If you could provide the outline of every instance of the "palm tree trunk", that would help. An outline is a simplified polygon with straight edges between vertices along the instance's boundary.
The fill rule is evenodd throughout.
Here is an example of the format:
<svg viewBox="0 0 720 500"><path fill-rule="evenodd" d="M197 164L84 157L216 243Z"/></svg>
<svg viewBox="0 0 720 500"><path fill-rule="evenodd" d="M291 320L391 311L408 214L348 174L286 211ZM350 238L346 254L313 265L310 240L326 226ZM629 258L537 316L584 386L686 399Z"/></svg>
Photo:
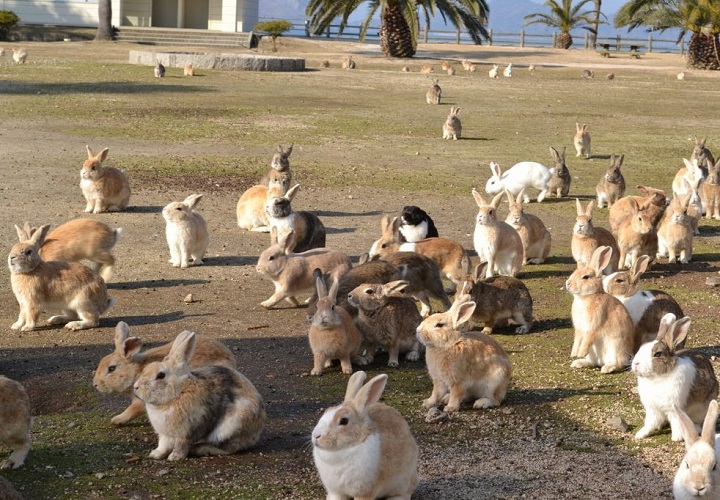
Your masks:
<svg viewBox="0 0 720 500"><path fill-rule="evenodd" d="M716 70L720 69L720 46L717 34L704 34L696 31L692 36L688 46L687 61L689 67L699 69L707 69Z"/></svg>
<svg viewBox="0 0 720 500"><path fill-rule="evenodd" d="M602 0L595 0L595 8L593 18L593 29L591 32L590 47L594 49L597 47L597 39L599 30L599 26L601 13Z"/></svg>
<svg viewBox="0 0 720 500"><path fill-rule="evenodd" d="M95 40L112 40L113 36L112 21L112 13L111 0L99 0L98 5L98 25Z"/></svg>
<svg viewBox="0 0 720 500"><path fill-rule="evenodd" d="M400 9L396 6L386 6L381 13L381 21L380 36L381 48L386 56L402 58L414 57L416 49L411 30Z"/></svg>

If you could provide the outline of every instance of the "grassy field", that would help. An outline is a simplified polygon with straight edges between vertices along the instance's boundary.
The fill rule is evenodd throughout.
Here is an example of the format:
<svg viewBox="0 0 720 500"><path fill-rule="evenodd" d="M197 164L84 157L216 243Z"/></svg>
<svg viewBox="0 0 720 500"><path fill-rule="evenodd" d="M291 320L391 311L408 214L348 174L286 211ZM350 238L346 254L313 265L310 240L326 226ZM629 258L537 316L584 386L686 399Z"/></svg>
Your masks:
<svg viewBox="0 0 720 500"><path fill-rule="evenodd" d="M7 249L15 239L11 226L29 215L54 220L81 215L76 178L86 143L97 149L110 146L111 164L128 171L136 197L148 206L161 206L157 192L178 195L194 189L216 192L217 199L230 204L265 171L276 145L295 143L291 166L302 187L302 209L318 210L337 228L328 241L354 257L367 250L378 232L380 213L394 213L405 204L420 205L433 215L442 235L457 239L471 250L475 206L470 189L484 189L491 160L506 168L523 159L550 164L549 146L566 147L572 177L571 198L530 204L526 209L542 218L553 234L553 257L545 264L527 268L524 278L535 300L536 326L528 336L501 331L497 335L514 362L513 385L503 408L488 412L463 411L444 426L425 423L419 402L429 395L431 384L421 364L394 371L385 399L407 416L424 452L451 447L462 455L450 471L437 470L428 462L422 462L420 498L443 498L439 489L449 477L463 485L466 461L483 461L493 445L528 458L557 453L580 469L608 463L628 471L649 469L660 484L653 490L641 483L615 493L616 499L631 491L666 491L683 449L664 434L638 443L631 436L644 419L631 372L607 376L593 370L570 370L570 295L561 289L572 267L569 245L577 197L588 201L612 154L625 154L624 173L630 194L638 183L670 190L671 178L692 150L694 136L708 136L708 148L720 153L720 92L716 75L700 75L678 82L674 71L642 66L595 70L596 79L582 80L578 66L538 66L533 74L522 68L524 62L557 62L552 51L498 56L517 63L514 78L490 80L483 65L478 73L438 77L444 93L440 107L424 104L430 78L415 72L399 72L403 63L390 61L349 44L343 50L358 50L358 70L317 69L324 54L308 53L309 70L300 74L198 71L199 77L182 78L182 69L170 68L164 80L152 79L152 68L124 64L131 45L112 44L99 52L88 42L71 53L61 44L31 44L28 65L13 65L6 56L0 63L0 103L7 153L0 163L6 178L1 236ZM162 273L174 285L198 284L215 298L200 305L207 317L163 329L159 318L146 324L150 341L164 340L202 320L202 333L225 339L239 354L240 366L264 364L253 355L264 352L284 381L243 368L270 403L267 441L259 450L232 457L167 464L143 459L156 440L145 420L128 428L110 428L106 420L126 401L97 394L90 385L89 373L108 350L114 321L105 321L95 337L64 335L65 343L35 335L16 336L9 328L17 309L4 268L0 372L29 385L35 411L34 444L25 469L1 473L29 498L314 498L323 494L313 470L306 440L321 407L339 401L346 379L335 370L320 379L299 376L310 369L303 310L258 311L257 303L268 295L269 283L258 289L252 259L265 245L264 236L240 234L224 208L221 257L249 248L248 259L229 270L218 266ZM669 291L694 320L689 345L720 355L720 334L716 326L718 293L703 283L718 271L718 221L703 221L694 248L696 262L689 266L659 264L647 275L644 286ZM124 281L112 291L140 310L160 284L133 287L145 267L166 265L162 230L143 228L148 242L161 234L159 247L146 250L127 242L117 273ZM505 489L488 480L487 497L599 497L591 478L572 487L533 483L540 470L531 471ZM273 339L238 338L225 330L222 308L231 303L242 327L283 320ZM53 185L44 185L30 208L19 192L45 183L46 175L69 184L58 191L75 195L73 208L52 199ZM571 142L576 122L588 123L594 149L592 159L576 158ZM451 105L462 107L463 140L443 142L440 130ZM607 418L621 415L632 428L626 434L605 426ZM64 404L39 401L59 383ZM28 368L27 359L40 360L52 369L43 379L42 368ZM208 200L201 209L214 217L221 209ZM512 465L497 463L498 475L511 476ZM606 225L607 211L598 209L595 224ZM303 354L286 361L273 351ZM561 483L564 471L558 469L548 480ZM492 61L491 53L476 52L481 62ZM128 262L135 251L140 255L136 269ZM292 55L302 55L303 47L292 45ZM246 295L229 297L237 285ZM369 371L385 370L381 359ZM617 74L612 82L603 76L611 70ZM536 441L529 453L520 446ZM54 343L55 355L42 352ZM112 318L122 320L127 306ZM62 352L74 366L63 365Z"/></svg>

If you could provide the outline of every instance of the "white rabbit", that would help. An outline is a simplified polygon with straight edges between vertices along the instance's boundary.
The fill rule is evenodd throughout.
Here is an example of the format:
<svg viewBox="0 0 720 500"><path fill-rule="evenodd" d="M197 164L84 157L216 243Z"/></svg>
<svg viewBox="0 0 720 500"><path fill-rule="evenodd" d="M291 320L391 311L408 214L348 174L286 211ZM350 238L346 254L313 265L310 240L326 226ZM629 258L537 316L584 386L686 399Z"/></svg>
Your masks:
<svg viewBox="0 0 720 500"><path fill-rule="evenodd" d="M513 77L512 76L512 63L509 63L503 71L503 76L507 78Z"/></svg>
<svg viewBox="0 0 720 500"><path fill-rule="evenodd" d="M489 78L494 79L498 78L499 67L497 64L493 64L493 68L488 72Z"/></svg>
<svg viewBox="0 0 720 500"><path fill-rule="evenodd" d="M487 181L485 190L490 195L496 195L504 190L508 191L515 198L523 189L525 190L524 203L530 203L529 188L541 190L537 198L537 202L542 202L548 191L547 185L551 177L549 169L540 163L525 161L516 164L512 167L503 173L497 163L491 162L490 167L492 174L491 178Z"/></svg>
<svg viewBox="0 0 720 500"><path fill-rule="evenodd" d="M166 237L171 257L169 261L174 267L187 268L191 265L203 265L202 259L205 254L209 241L209 237L206 223L202 215L194 209L204 195L200 194L192 194L182 202L173 202L164 207L162 212L166 223Z"/></svg>
<svg viewBox="0 0 720 500"><path fill-rule="evenodd" d="M327 499L356 498L373 499L377 498L410 499L419 481L417 468L418 460L418 446L405 419L397 410L379 402L388 378L385 374L378 375L363 386L367 374L359 370L350 377L342 405L327 409L312 432L313 456L320 478L327 492Z"/></svg>
<svg viewBox="0 0 720 500"><path fill-rule="evenodd" d="M718 414L718 403L714 399L709 405L703 424L700 436L698 436L694 423L682 410L676 409L685 441L686 453L675 475L673 485L673 495L676 500L688 500L700 497L715 498L719 497L720 481L720 470L717 466L718 459L720 459L720 434L716 434L715 430Z"/></svg>

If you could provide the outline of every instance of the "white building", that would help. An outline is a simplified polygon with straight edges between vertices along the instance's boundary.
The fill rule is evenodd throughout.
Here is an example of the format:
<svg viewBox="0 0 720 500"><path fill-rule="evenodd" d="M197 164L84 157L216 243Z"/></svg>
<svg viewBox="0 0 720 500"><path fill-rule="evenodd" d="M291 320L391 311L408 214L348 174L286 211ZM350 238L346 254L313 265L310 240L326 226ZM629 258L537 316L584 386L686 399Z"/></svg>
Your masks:
<svg viewBox="0 0 720 500"><path fill-rule="evenodd" d="M112 0L112 24L117 27L127 26L202 29L226 32L251 31L254 25L258 22L259 0ZM21 23L26 24L89 27L96 27L98 18L98 0L0 0L0 10L11 10L20 17Z"/></svg>

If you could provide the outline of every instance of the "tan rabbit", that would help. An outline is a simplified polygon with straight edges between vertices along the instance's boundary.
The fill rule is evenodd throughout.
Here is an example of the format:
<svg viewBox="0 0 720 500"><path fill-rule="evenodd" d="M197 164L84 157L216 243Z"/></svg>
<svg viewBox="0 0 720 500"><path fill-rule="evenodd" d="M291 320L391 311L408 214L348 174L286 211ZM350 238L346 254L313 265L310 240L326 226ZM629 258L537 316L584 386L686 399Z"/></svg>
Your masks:
<svg viewBox="0 0 720 500"><path fill-rule="evenodd" d="M675 299L665 292L657 290L644 290L639 288L639 278L647 269L651 258L644 254L634 262L629 271L619 271L603 278L603 288L605 292L620 300L629 312L635 326L635 335L642 343L651 341L656 337L662 318L668 313L672 313L678 318L684 317L684 313Z"/></svg>
<svg viewBox="0 0 720 500"><path fill-rule="evenodd" d="M659 223L663 216L667 205L667 198L663 190L658 189L646 186L639 185L635 188L644 196L626 196L616 201L609 209L609 224L612 233L617 235L617 231L624 221L630 218L635 212L630 203L630 198L633 198L640 210L646 212L650 219L653 227L657 228Z"/></svg>
<svg viewBox="0 0 720 500"><path fill-rule="evenodd" d="M0 375L0 444L12 449L11 455L0 464L0 469L16 469L23 466L26 457L31 448L31 437L30 433L31 421L30 401L24 388L19 382Z"/></svg>
<svg viewBox="0 0 720 500"><path fill-rule="evenodd" d="M397 367L399 363L399 354L404 352L406 361L417 361L420 357L420 347L415 336L415 330L422 320L414 300L404 293L408 286L408 281L399 280L383 284L362 284L349 293L348 299L351 304L358 308L358 313L357 323L365 341L366 349L365 359L368 363L372 363L378 345L386 349L389 357L388 367Z"/></svg>
<svg viewBox="0 0 720 500"><path fill-rule="evenodd" d="M348 56L342 61L341 65L342 69L347 70L352 70L356 69L356 64L354 60L353 62L352 56Z"/></svg>
<svg viewBox="0 0 720 500"><path fill-rule="evenodd" d="M433 83L429 90L426 93L426 100L427 104L439 105L441 98L442 94L442 90L439 84L439 80L433 78Z"/></svg>
<svg viewBox="0 0 720 500"><path fill-rule="evenodd" d="M19 241L12 247L8 259L8 263L11 274L11 287L20 307L20 313L17 321L10 327L14 330L29 331L34 330L41 313L46 310L62 310L61 314L50 317L48 321L52 325L65 324L66 329L75 330L98 327L100 317L115 301L108 298L106 284L102 278L87 267L79 263L62 261L44 262L39 255L39 250L49 230L49 225L44 225L30 236L25 230L15 226Z"/></svg>
<svg viewBox="0 0 720 500"><path fill-rule="evenodd" d="M379 402L388 378L385 374L378 375L363 385L367 376L365 372L359 371L350 376L343 404L326 409L312 433L313 457L319 476L326 490L328 499L341 498L372 499L379 498L410 499L418 484L418 446L404 417L395 409Z"/></svg>
<svg viewBox="0 0 720 500"><path fill-rule="evenodd" d="M718 415L718 402L714 400L709 403L700 436L698 436L695 424L682 409L674 408L679 421L685 443L686 453L676 473L673 483L673 495L676 500L690 500L700 497L717 498L720 491L720 470L717 466L718 459L720 459L720 434L715 433Z"/></svg>
<svg viewBox="0 0 720 500"><path fill-rule="evenodd" d="M706 415L710 402L716 399L718 394L718 384L713 366L708 357L701 352L679 348L679 344L685 341L692 321L688 316L677 320L673 314L667 314L661 321L656 340L643 344L633 359L632 370L638 377L638 390L641 402L646 413L643 427L636 432L635 437L639 439L645 438L661 429L666 422L670 424L673 442L682 440L682 431L676 410L683 410L696 425L701 425Z"/></svg>
<svg viewBox="0 0 720 500"><path fill-rule="evenodd" d="M508 276L515 276L519 271L525 259L523 244L521 237L513 227L505 222L498 220L497 209L506 193L497 194L489 204L480 194L473 188L472 193L479 208L476 220L474 235L474 247L481 261L488 261L486 275L487 279L497 274Z"/></svg>
<svg viewBox="0 0 720 500"><path fill-rule="evenodd" d="M461 108L453 106L443 126L443 139L451 139L456 140L461 138L462 132L462 126L461 121L458 115L459 115Z"/></svg>
<svg viewBox="0 0 720 500"><path fill-rule="evenodd" d="M366 360L359 355L361 344L361 334L349 313L341 307L336 307L336 299L338 288L338 281L333 281L329 291L322 277L318 276L316 280L317 300L316 310L311 320L308 337L314 360L314 364L311 374L317 376L322 375L323 369L331 366L334 359L340 359L342 373L349 374L353 373L352 364L360 365L366 364Z"/></svg>
<svg viewBox="0 0 720 500"><path fill-rule="evenodd" d="M184 67L184 76L193 76L195 75L194 68L192 64L186 64Z"/></svg>
<svg viewBox="0 0 720 500"><path fill-rule="evenodd" d="M340 252L324 248L315 249L300 253L292 253L295 243L294 231L290 231L284 240L279 240L277 229L273 227L271 231L271 245L261 253L256 269L258 273L268 276L274 283L275 291L272 296L260 304L267 309L271 308L284 299L294 306L300 306L295 296L299 293L313 289L315 284L313 273L314 269L319 269L323 273L330 273L334 280L338 280L341 276L352 268L352 264L348 256Z"/></svg>
<svg viewBox="0 0 720 500"><path fill-rule="evenodd" d="M448 61L443 61L441 65L442 70L446 72L449 69L452 67L450 62Z"/></svg>
<svg viewBox="0 0 720 500"><path fill-rule="evenodd" d="M566 289L573 295L572 320L575 331L571 356L577 358L571 363L571 368L601 367L601 373L609 373L625 370L629 364L631 357L640 343L640 339L636 339L633 321L624 305L617 299L603 291L602 282L602 271L610 263L612 248L605 246L595 249L589 264L575 270L566 282Z"/></svg>
<svg viewBox="0 0 720 500"><path fill-rule="evenodd" d="M632 216L624 221L622 225L618 228L617 237L617 242L620 254L618 264L618 269L630 268L638 258L643 255L652 256L656 254L658 245L657 240L657 234L650 218L646 211L641 210L634 198L630 197L628 202L633 210Z"/></svg>
<svg viewBox="0 0 720 500"><path fill-rule="evenodd" d="M576 123L576 133L573 140L573 143L577 153L576 156L579 157L584 156L589 160L591 153L591 137L588 131L588 125L584 123L581 127L579 123Z"/></svg>
<svg viewBox="0 0 720 500"><path fill-rule="evenodd" d="M702 186L701 197L706 218L713 218L720 221L720 159L708 168L708 175Z"/></svg>
<svg viewBox="0 0 720 500"><path fill-rule="evenodd" d="M266 204L274 197L283 196L287 190L283 182L271 182L267 185L256 185L249 188L243 193L238 201L236 211L237 221L238 227L255 232L270 232L269 221L269 217L265 210Z"/></svg>
<svg viewBox="0 0 720 500"><path fill-rule="evenodd" d="M170 352L172 342L140 352L143 345L140 337L129 337L129 326L124 322L119 322L115 327L114 344L115 350L101 359L96 369L93 380L93 385L100 393L118 393L131 392L133 385L145 367L150 363L163 360ZM237 363L234 354L223 344L209 337L198 336L195 350L189 361L189 367L193 369L210 365L225 366L229 368L237 368ZM114 425L122 425L145 413L145 404L133 394L131 404L121 413L112 417L110 422Z"/></svg>
<svg viewBox="0 0 720 500"><path fill-rule="evenodd" d="M446 71L447 75L449 76L453 76L456 74L456 70L455 68L451 66Z"/></svg>
<svg viewBox="0 0 720 500"><path fill-rule="evenodd" d="M515 333L527 333L531 330L533 323L533 301L529 291L523 282L516 278L505 276L495 276L491 278L485 278L486 273L485 268L488 264L486 262L478 265L475 269L474 273L465 280L455 298L454 303L472 301L476 304L472 318L476 321L482 322L484 326L483 333L491 334L495 326L505 326L510 319L518 325L515 329Z"/></svg>
<svg viewBox="0 0 720 500"><path fill-rule="evenodd" d="M609 274L618 269L619 255L619 249L616 241L613 235L607 230L603 228L594 226L592 222L592 213L594 206L594 201L590 201L584 211L579 199L576 199L577 218L573 229L573 233L571 241L571 250L573 258L577 263L578 268L585 267L589 264L592 256L596 249L601 246L609 246L612 250L612 255L609 265L605 269L605 273Z"/></svg>
<svg viewBox="0 0 720 500"><path fill-rule="evenodd" d="M257 444L263 429L266 414L263 400L253 384L236 370L222 366L205 366L191 371L189 362L193 355L197 340L195 332L185 331L177 336L167 356L162 360L147 365L134 385L134 394L145 403L148 417L159 438L158 446L149 454L150 458L173 461L183 460L188 456L203 456L232 454Z"/></svg>
<svg viewBox="0 0 720 500"><path fill-rule="evenodd" d="M163 208L162 213L166 223L166 238L170 253L170 263L175 267L186 268L190 266L202 265L204 256L209 242L209 236L206 222L196 207L202 198L203 194L191 194L183 202L172 202Z"/></svg>
<svg viewBox="0 0 720 500"><path fill-rule="evenodd" d="M473 409L484 409L499 406L505 397L510 381L512 370L510 359L502 347L496 340L484 333L478 332L461 332L462 325L472 317L476 303L470 302L454 303L450 310L444 313L437 313L425 319L417 328L417 336L426 347L426 360L429 374L433 381L432 395L422 403L425 408L445 404L444 411L448 413L458 411L462 402L469 400L473 402Z"/></svg>
<svg viewBox="0 0 720 500"><path fill-rule="evenodd" d="M13 48L13 56L12 56L15 63L19 64L23 64L26 62L27 56L28 54L27 49L23 48Z"/></svg>
<svg viewBox="0 0 720 500"><path fill-rule="evenodd" d="M129 183L125 174L117 168L111 167L106 167L102 165L108 154L108 148L104 149L95 156L90 148L86 146L88 158L83 164L80 174L81 178L80 186L87 203L84 211L95 213L121 211L127 208L131 193Z"/></svg>
<svg viewBox="0 0 720 500"><path fill-rule="evenodd" d="M624 197L625 189L625 181L620 169L624 160L624 155L617 156L611 155L611 164L601 178L596 186L597 204L597 208L602 208L607 204L609 208L618 200Z"/></svg>
<svg viewBox="0 0 720 500"><path fill-rule="evenodd" d="M691 197L685 195L682 200L670 204L662 221L658 230L658 251L656 258L668 257L668 262L673 263L677 261L678 256L681 263L689 263L692 258L692 248L694 231L692 218L688 214L688 207Z"/></svg>
<svg viewBox="0 0 720 500"><path fill-rule="evenodd" d="M540 218L532 214L525 213L523 207L524 190L519 193L515 200L506 190L506 194L509 204L509 212L505 222L514 228L520 236L524 250L524 259L523 264L539 264L543 263L549 254L551 246L551 235Z"/></svg>
<svg viewBox="0 0 720 500"><path fill-rule="evenodd" d="M122 228L112 229L107 224L91 219L82 218L72 220L59 226L48 234L40 249L40 256L45 261L71 261L78 262L84 260L89 260L94 264L94 268L103 278L107 282L109 281L115 261L112 250L122 234ZM37 229L25 227L25 230L31 234Z"/></svg>
<svg viewBox="0 0 720 500"><path fill-rule="evenodd" d="M470 71L472 66L473 66L473 63L467 59L463 59L462 61L461 59L461 64L464 70L466 71Z"/></svg>
<svg viewBox="0 0 720 500"><path fill-rule="evenodd" d="M281 194L285 194L290 188L292 181L292 173L290 169L290 165L289 158L292 153L294 144L291 144L287 149L283 149L282 145L278 145L276 153L272 156L270 171L260 180L259 184L264 185L281 185Z"/></svg>
<svg viewBox="0 0 720 500"><path fill-rule="evenodd" d="M430 65L426 64L421 66L420 71L421 74L427 74L434 73L434 68Z"/></svg>

